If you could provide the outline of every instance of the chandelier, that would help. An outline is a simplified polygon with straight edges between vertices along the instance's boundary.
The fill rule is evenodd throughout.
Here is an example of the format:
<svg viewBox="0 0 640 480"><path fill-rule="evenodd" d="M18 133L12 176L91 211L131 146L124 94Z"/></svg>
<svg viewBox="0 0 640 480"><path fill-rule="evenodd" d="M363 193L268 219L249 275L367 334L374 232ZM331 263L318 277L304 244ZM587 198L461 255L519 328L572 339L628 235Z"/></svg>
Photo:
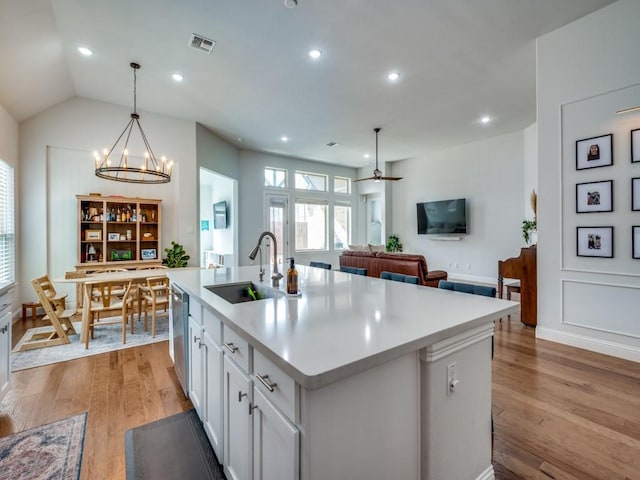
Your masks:
<svg viewBox="0 0 640 480"><path fill-rule="evenodd" d="M104 149L102 157L98 152L94 150L95 168L95 175L102 178L122 182L131 183L154 184L168 183L171 179L171 171L174 161L168 161L164 156L158 161L155 156L140 123L136 107L136 72L141 66L136 63L130 63L134 75L133 90L133 112L130 116L130 120L110 150ZM143 141L146 150L141 164L130 165L128 146L129 141L135 124ZM116 165L111 155L124 138L124 144L122 150L117 150L120 154L119 161Z"/></svg>

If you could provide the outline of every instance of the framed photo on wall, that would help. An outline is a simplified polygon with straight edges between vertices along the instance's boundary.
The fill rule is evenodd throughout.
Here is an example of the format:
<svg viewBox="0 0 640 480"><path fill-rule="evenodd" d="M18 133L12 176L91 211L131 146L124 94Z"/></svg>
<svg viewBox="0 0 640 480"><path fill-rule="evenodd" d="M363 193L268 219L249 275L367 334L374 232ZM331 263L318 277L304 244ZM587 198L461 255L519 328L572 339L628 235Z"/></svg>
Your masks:
<svg viewBox="0 0 640 480"><path fill-rule="evenodd" d="M632 178L632 211L640 211L640 177Z"/></svg>
<svg viewBox="0 0 640 480"><path fill-rule="evenodd" d="M631 163L640 162L640 129L634 129L636 130L631 130L630 134L631 138Z"/></svg>
<svg viewBox="0 0 640 480"><path fill-rule="evenodd" d="M640 259L640 226L632 226L632 258L636 259Z"/></svg>
<svg viewBox="0 0 640 480"><path fill-rule="evenodd" d="M613 147L612 140L613 134L608 134L597 137L593 137L576 141L576 170L578 170L608 166L613 165Z"/></svg>
<svg viewBox="0 0 640 480"><path fill-rule="evenodd" d="M613 258L613 226L605 226L603 227L577 227L577 256L588 257L592 257Z"/></svg>
<svg viewBox="0 0 640 480"><path fill-rule="evenodd" d="M607 212L613 211L613 180L602 181L582 183L576 185L576 213Z"/></svg>

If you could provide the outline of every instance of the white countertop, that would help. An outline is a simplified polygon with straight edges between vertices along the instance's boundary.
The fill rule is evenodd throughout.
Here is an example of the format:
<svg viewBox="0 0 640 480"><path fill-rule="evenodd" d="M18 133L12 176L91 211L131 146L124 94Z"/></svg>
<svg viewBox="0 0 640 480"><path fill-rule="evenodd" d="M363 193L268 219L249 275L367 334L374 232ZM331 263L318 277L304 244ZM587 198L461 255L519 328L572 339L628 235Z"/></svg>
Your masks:
<svg viewBox="0 0 640 480"><path fill-rule="evenodd" d="M202 287L209 285L249 281L271 289L270 269L261 285L258 281L258 266L245 267L210 269L170 269L166 271L171 280L189 294L198 298L226 324L305 388L316 389L402 355L516 312L519 307L518 303L476 295L455 292L298 265L300 296L285 296L286 278L280 281L281 297L233 305Z"/></svg>

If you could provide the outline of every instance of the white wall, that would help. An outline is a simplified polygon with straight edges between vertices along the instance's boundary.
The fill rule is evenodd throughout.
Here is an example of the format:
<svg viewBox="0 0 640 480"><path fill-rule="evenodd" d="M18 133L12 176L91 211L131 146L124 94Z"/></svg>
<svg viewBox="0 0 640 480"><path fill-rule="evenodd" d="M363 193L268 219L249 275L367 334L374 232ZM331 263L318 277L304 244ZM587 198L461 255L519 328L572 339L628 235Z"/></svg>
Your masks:
<svg viewBox="0 0 640 480"><path fill-rule="evenodd" d="M235 262L237 243L236 239L238 228L236 221L237 216L236 211L238 207L236 197L236 187L237 181L210 171L204 168L200 168L200 220L209 220L209 230L200 232L201 244L201 252L208 250L214 251L216 255L224 255L224 266L234 266ZM227 228L214 228L213 204L223 201L227 203Z"/></svg>
<svg viewBox="0 0 640 480"><path fill-rule="evenodd" d="M400 236L405 252L424 254L430 270L441 269L455 277L495 282L497 278L497 261L518 255L524 244L521 234L521 224L525 214L523 206L525 139L523 130L513 133L463 145L440 152L394 163L393 175L405 177L391 186L392 192L393 230ZM416 203L430 201L445 200L455 198L466 198L469 235L463 235L461 241L437 241L431 236L417 234Z"/></svg>
<svg viewBox="0 0 640 480"><path fill-rule="evenodd" d="M639 214L630 210L630 178L640 176L640 164L630 164L629 129L640 128L640 113L615 116L616 109L640 105L640 63L636 61L640 34L637 24L640 14L640 3L636 0L621 0L541 38L537 42L538 144L539 203L538 208L538 337L640 361L640 330L637 322L640 294L640 260L632 259L630 250L631 226L640 224ZM614 179L614 213L575 214L575 184L580 182ZM575 171L575 140L608 133L614 134L614 166ZM614 259L577 258L575 250L575 227L614 225Z"/></svg>
<svg viewBox="0 0 640 480"><path fill-rule="evenodd" d="M1 104L0 106L0 158L9 164L14 167L15 183L15 211L16 231L17 233L20 225L20 216L18 215L20 187L18 181L20 175L18 158L19 132L19 128L17 123L8 113ZM14 319L19 313L19 299L16 288L7 300L12 303L12 308ZM17 257L16 259L16 282L20 282ZM21 238L19 234L16 237L16 245L18 245Z"/></svg>
<svg viewBox="0 0 640 480"><path fill-rule="evenodd" d="M531 205L531 194L533 190L538 191L538 166L537 143L538 139L537 132L537 123L533 124L524 130L524 187L523 191L524 195L524 210L526 219L533 219L534 215Z"/></svg>
<svg viewBox="0 0 640 480"><path fill-rule="evenodd" d="M86 153L87 162L91 163L91 152L111 145L125 126L131 113L128 108L80 98L72 98L20 124L20 163L22 173L29 172L20 176L20 204L19 215L21 219L18 263L20 267L20 299L34 298L28 281L49 271L50 259L58 253L52 250L46 239L51 235L60 233L48 231L48 215L47 190L49 181L56 178L48 171L51 167L50 150L67 150L77 156ZM144 185L136 186L105 180L100 181L102 185L98 191L105 195L136 195L145 198L165 198L163 205L163 243L166 247L173 239L182 244L188 252L196 252L197 193L194 187L196 180L195 123L140 111L142 125L156 155L164 155L176 161L172 180L170 184L150 186ZM89 171L85 190L68 192L72 196L90 193L96 177ZM131 143L130 152L143 151L141 145ZM69 242L69 249L76 251L76 240ZM193 255L192 265L198 265L197 255ZM62 232L76 239L76 232ZM74 208L69 214L76 218L77 214ZM68 266L68 270L73 270L74 264ZM74 168L70 162L68 169Z"/></svg>

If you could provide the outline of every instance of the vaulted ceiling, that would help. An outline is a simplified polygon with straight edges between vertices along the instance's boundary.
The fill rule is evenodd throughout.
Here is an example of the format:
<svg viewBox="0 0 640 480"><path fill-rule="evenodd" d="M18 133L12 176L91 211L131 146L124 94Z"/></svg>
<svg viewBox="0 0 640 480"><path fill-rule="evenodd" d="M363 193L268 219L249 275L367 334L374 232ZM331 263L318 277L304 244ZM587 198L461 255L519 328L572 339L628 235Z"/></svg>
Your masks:
<svg viewBox="0 0 640 480"><path fill-rule="evenodd" d="M143 65L138 74L138 110L198 121L239 147L359 167L372 163L375 144L372 129L380 125L380 160L389 161L410 158L443 148L523 128L535 121L535 38L607 5L613 0L299 0L296 8L288 8L279 0L0 0L0 103L19 122L76 95L130 107L132 103L132 73L129 64L132 60ZM211 54L196 50L187 45L194 32L217 42ZM86 58L77 52L79 45L92 49L93 55ZM320 59L311 59L307 53L314 48L322 52ZM393 70L401 75L394 83L386 77ZM178 84L170 76L179 71L185 78ZM492 120L485 125L479 121L484 114Z"/></svg>

